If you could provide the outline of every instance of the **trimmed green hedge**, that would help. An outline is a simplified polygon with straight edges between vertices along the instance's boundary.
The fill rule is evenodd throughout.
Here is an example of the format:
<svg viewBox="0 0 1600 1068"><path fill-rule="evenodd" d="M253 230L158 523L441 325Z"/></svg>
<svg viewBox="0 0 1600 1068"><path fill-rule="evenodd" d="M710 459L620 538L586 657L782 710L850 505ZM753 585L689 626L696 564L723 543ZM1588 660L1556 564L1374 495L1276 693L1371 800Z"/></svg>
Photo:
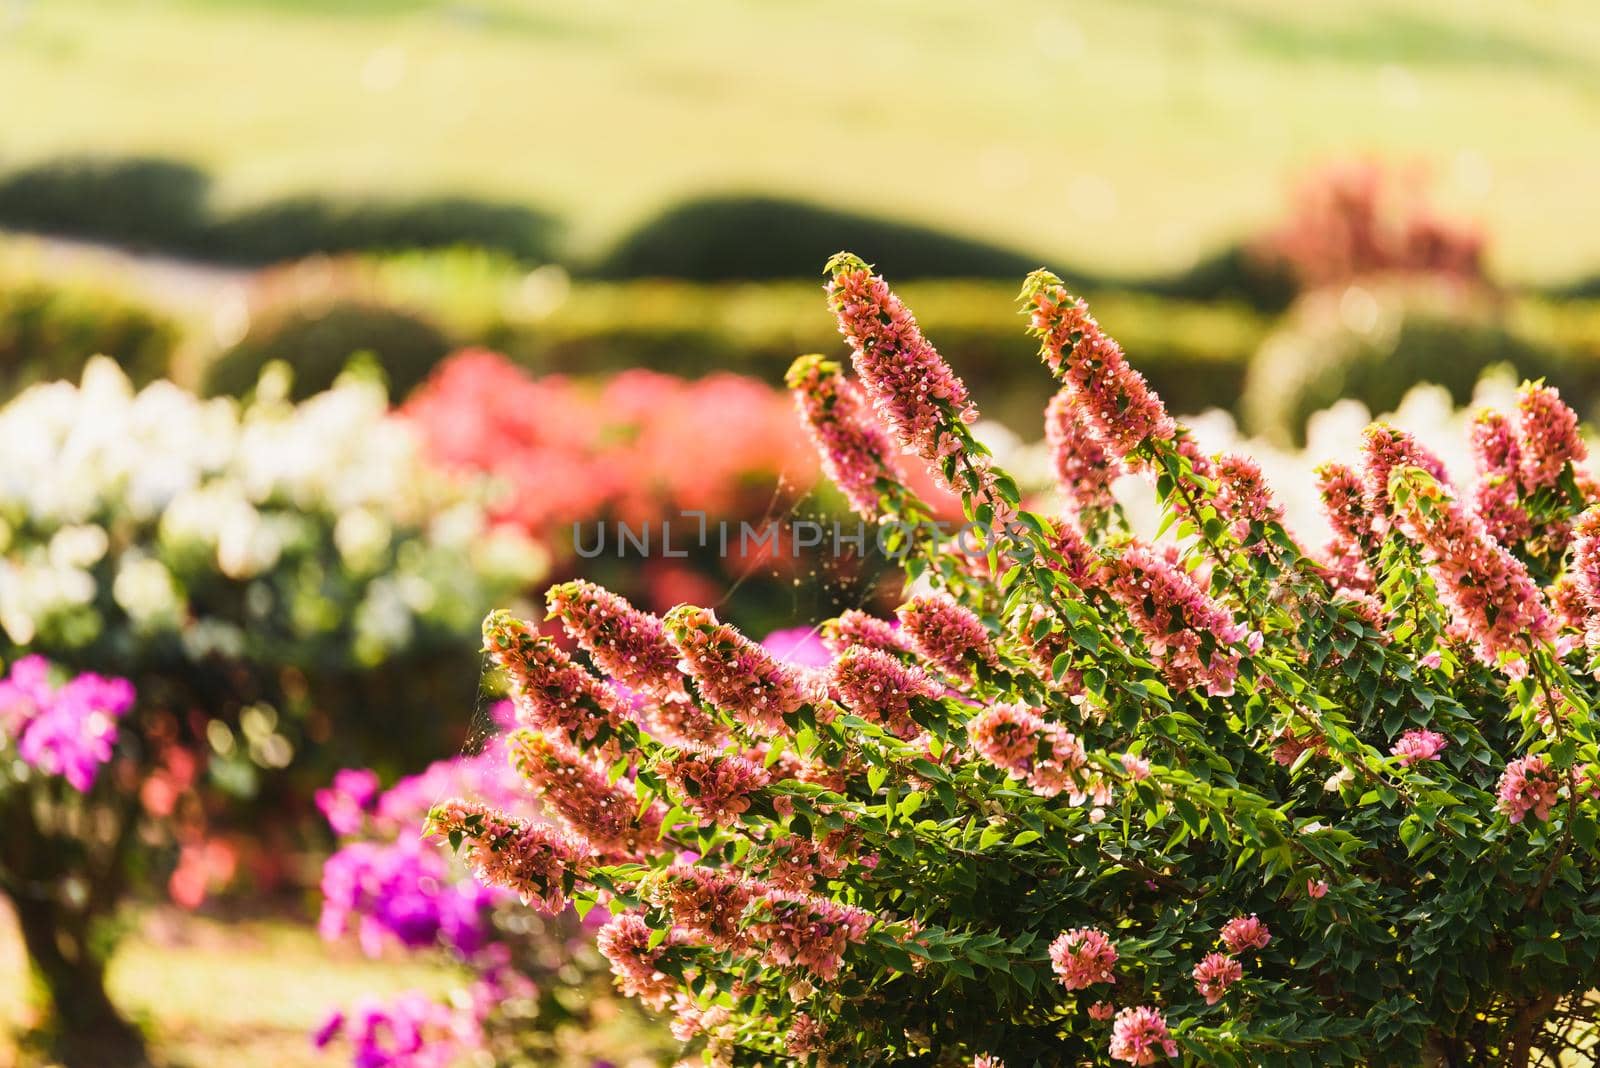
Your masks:
<svg viewBox="0 0 1600 1068"><path fill-rule="evenodd" d="M46 281L0 264L0 400L36 381L78 378L88 357L101 353L117 360L138 385L166 375L184 332L176 321L107 287L84 281Z"/></svg>
<svg viewBox="0 0 1600 1068"><path fill-rule="evenodd" d="M289 196L222 213L211 204L212 182L206 173L188 164L159 158L64 157L29 165L0 176L0 224L18 230L76 236L223 262L266 264L317 254L449 247L463 244L496 250L526 262L548 262L557 256L559 228L555 217L521 204L451 196L397 200L381 198L349 199L316 195Z"/></svg>

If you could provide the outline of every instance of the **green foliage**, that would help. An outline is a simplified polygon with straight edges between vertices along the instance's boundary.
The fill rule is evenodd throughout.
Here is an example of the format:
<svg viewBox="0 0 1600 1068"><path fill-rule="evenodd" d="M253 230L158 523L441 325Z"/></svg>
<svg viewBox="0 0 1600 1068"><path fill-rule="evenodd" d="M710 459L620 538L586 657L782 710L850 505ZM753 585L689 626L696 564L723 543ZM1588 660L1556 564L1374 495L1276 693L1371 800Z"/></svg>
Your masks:
<svg viewBox="0 0 1600 1068"><path fill-rule="evenodd" d="M285 361L293 371L293 398L303 399L329 388L353 356L367 354L383 371L393 396L404 398L454 346L439 326L422 314L406 309L358 299L288 306L270 310L254 323L245 337L215 360L206 373L206 390L211 395L241 395L255 386L263 368L275 359Z"/></svg>
<svg viewBox="0 0 1600 1068"><path fill-rule="evenodd" d="M51 281L0 266L0 398L32 382L79 376L88 357L101 353L116 359L135 382L143 384L166 374L182 333L176 322L108 286L71 280Z"/></svg>
<svg viewBox="0 0 1600 1068"><path fill-rule="evenodd" d="M70 156L40 162L0 176L0 223L12 228L64 234L178 251L190 249L206 228L206 207L210 183L207 174L192 165L163 158Z"/></svg>

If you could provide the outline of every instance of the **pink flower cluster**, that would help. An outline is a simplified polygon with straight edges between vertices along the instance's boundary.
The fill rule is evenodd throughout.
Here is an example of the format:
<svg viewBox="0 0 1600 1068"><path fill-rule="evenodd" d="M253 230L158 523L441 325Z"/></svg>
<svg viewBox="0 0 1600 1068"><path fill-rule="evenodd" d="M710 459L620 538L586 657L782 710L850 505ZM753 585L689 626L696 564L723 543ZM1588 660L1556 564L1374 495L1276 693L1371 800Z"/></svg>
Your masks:
<svg viewBox="0 0 1600 1068"><path fill-rule="evenodd" d="M1587 447L1580 433L1578 416L1561 399L1556 388L1528 383L1520 390L1518 398L1517 427L1520 439L1520 463L1518 471L1523 488L1528 491L1555 486L1566 466L1582 464L1588 457Z"/></svg>
<svg viewBox="0 0 1600 1068"><path fill-rule="evenodd" d="M1494 663L1501 653L1525 654L1530 642L1550 637L1552 618L1525 566L1490 537L1481 519L1462 510L1442 485L1413 486L1401 509L1391 497L1387 498L1399 514L1402 529L1428 552L1441 595L1454 611L1485 662ZM1407 434L1374 425L1364 435L1369 490L1388 493L1390 473L1402 466L1413 466L1413 443Z"/></svg>
<svg viewBox="0 0 1600 1068"><path fill-rule="evenodd" d="M1391 749L1391 754L1397 757L1403 767L1421 761L1439 760L1439 755L1448 744L1448 740L1442 735L1429 729L1414 729L1405 731Z"/></svg>
<svg viewBox="0 0 1600 1068"><path fill-rule="evenodd" d="M847 609L836 618L825 623L821 632L822 641L828 650L837 655L854 646L860 646L892 653L909 651L909 646L897 621L883 620L856 609Z"/></svg>
<svg viewBox="0 0 1600 1068"><path fill-rule="evenodd" d="M1117 981L1113 969L1119 955L1114 942L1104 932L1095 928L1081 927L1062 932L1048 947L1052 968L1062 985L1069 991L1081 990L1100 983L1113 984Z"/></svg>
<svg viewBox="0 0 1600 1068"><path fill-rule="evenodd" d="M535 632L528 624L500 610L491 614L484 622L485 651L512 681L513 702L522 725L557 734L572 744L588 747L607 761L615 760L621 753L619 733L631 717L618 693L577 664L548 637Z"/></svg>
<svg viewBox="0 0 1600 1068"><path fill-rule="evenodd" d="M991 638L981 619L970 609L943 593L916 596L900 606L897 612L903 630L918 653L929 662L956 678L970 680L975 663L994 665L998 658Z"/></svg>
<svg viewBox="0 0 1600 1068"><path fill-rule="evenodd" d="M589 859L589 851L585 842L548 825L521 821L483 805L464 801L449 801L437 807L428 815L427 835L440 838L459 837L463 856L481 882L510 890L520 896L523 902L552 915L565 908L565 885Z"/></svg>
<svg viewBox="0 0 1600 1068"><path fill-rule="evenodd" d="M1079 740L1059 724L1048 722L1027 706L1019 704L1000 704L980 711L968 722L968 734L974 749L986 760L1012 777L1026 781L1036 794L1049 797L1069 790L1075 800L1082 800L1083 792L1077 779L1087 765L1087 756Z"/></svg>
<svg viewBox="0 0 1600 1068"><path fill-rule="evenodd" d="M880 482L898 483L902 480L894 460L895 448L858 388L844 376L839 365L816 356L800 358L791 368L786 379L803 422L820 457L825 475L842 491L853 510L869 520L880 511Z"/></svg>
<svg viewBox="0 0 1600 1068"><path fill-rule="evenodd" d="M860 717L881 726L902 739L914 737L919 730L911 715L913 701L935 700L941 696L941 687L923 670L876 648L854 646L846 649L832 664L830 681L831 693L838 702Z"/></svg>
<svg viewBox="0 0 1600 1068"><path fill-rule="evenodd" d="M863 261L842 252L827 264L829 304L852 351L855 369L880 418L889 426L902 447L917 454L932 467L963 448L963 438L953 429L962 422L972 422L977 416L966 387L921 333L909 309Z"/></svg>
<svg viewBox="0 0 1600 1068"><path fill-rule="evenodd" d="M1205 956L1195 967L1192 973L1197 992L1205 999L1208 1005L1214 1005L1221 1001L1229 987L1243 977L1242 967L1236 959L1223 953L1214 952Z"/></svg>
<svg viewBox="0 0 1600 1068"><path fill-rule="evenodd" d="M1368 561L1369 556L1374 558L1387 521L1383 514L1374 512L1361 476L1348 465L1330 462L1317 467L1316 474L1323 512L1333 532L1333 536L1324 552L1335 586L1355 591L1369 591L1373 580Z"/></svg>
<svg viewBox="0 0 1600 1068"><path fill-rule="evenodd" d="M131 683L124 679L104 677L93 673L81 673L56 686L49 662L35 654L14 661L7 676L0 680L0 736L10 737L22 761L47 775L59 775L81 794L91 790L102 766L111 760L118 733L118 722L133 706L136 697Z"/></svg>
<svg viewBox="0 0 1600 1068"><path fill-rule="evenodd" d="M1041 340L1041 358L1069 387L1087 429L1116 456L1126 457L1150 438L1172 440L1177 428L1160 400L1141 375L1130 366L1116 342L1105 335L1083 301L1071 296L1056 276L1040 270L1029 277L1024 290L1025 309L1030 316L1030 332Z"/></svg>
<svg viewBox="0 0 1600 1068"><path fill-rule="evenodd" d="M509 758L516 769L536 791L546 811L557 819L572 833L604 853L632 857L652 849L658 836L662 817L659 804L640 812L631 781L624 779L612 784L605 770L558 737L521 728L507 737Z"/></svg>
<svg viewBox="0 0 1600 1068"><path fill-rule="evenodd" d="M1139 1066L1157 1065L1163 1058L1178 1057L1178 1046L1172 1039L1165 1020L1160 1012L1148 1005L1125 1008L1116 1015L1109 1050L1111 1058Z"/></svg>
<svg viewBox="0 0 1600 1068"><path fill-rule="evenodd" d="M1548 819L1563 783L1558 771L1541 753L1511 760L1497 785L1498 808L1512 824L1521 823L1530 812L1541 821Z"/></svg>
<svg viewBox="0 0 1600 1068"><path fill-rule="evenodd" d="M752 730L768 734L784 729L784 717L798 710L810 697L799 672L729 626L718 621L712 610L681 604L665 617L667 636L680 655L682 666L706 700L729 713Z"/></svg>
<svg viewBox="0 0 1600 1068"><path fill-rule="evenodd" d="M748 940L740 927L746 910L757 897L761 888L750 879L706 867L682 863L677 863L650 876L640 885L641 896L650 903L663 910L677 927L717 949L731 949L744 946Z"/></svg>
<svg viewBox="0 0 1600 1068"><path fill-rule="evenodd" d="M800 966L824 980L836 977L848 945L863 942L872 924L872 914L858 908L837 903L825 897L790 891L776 890L767 893L761 901L750 929L751 939L761 948L765 962L778 966Z"/></svg>
<svg viewBox="0 0 1600 1068"><path fill-rule="evenodd" d="M1126 611L1174 687L1185 690L1199 686L1214 697L1232 694L1241 654L1231 647L1249 638L1245 628L1235 623L1227 609L1204 593L1186 572L1145 546L1130 545L1115 564L1109 590Z"/></svg>
<svg viewBox="0 0 1600 1068"><path fill-rule="evenodd" d="M670 931L664 943L651 948L652 930L636 912L623 912L612 918L596 935L597 949L608 962L620 990L627 996L636 997L644 1004L659 1011L669 1004L677 990L677 980L657 968L664 949L682 941L682 934Z"/></svg>
<svg viewBox="0 0 1600 1068"><path fill-rule="evenodd" d="M656 763L656 772L679 793L684 807L710 825L729 824L749 808L752 796L770 781L771 775L759 764L739 755L712 751L686 748L672 751Z"/></svg>
<svg viewBox="0 0 1600 1068"><path fill-rule="evenodd" d="M1258 465L1253 459L1237 454L1228 454L1217 458L1213 473L1217 488L1214 502L1220 516L1227 523L1234 539L1252 550L1263 548L1251 537L1252 525L1267 526L1281 524L1284 510L1275 500Z"/></svg>
<svg viewBox="0 0 1600 1068"><path fill-rule="evenodd" d="M1073 514L1108 512L1114 504L1111 487L1119 472L1119 459L1109 451L1092 430L1072 389L1066 386L1055 394L1046 410L1045 431L1058 487L1062 490Z"/></svg>
<svg viewBox="0 0 1600 1068"><path fill-rule="evenodd" d="M482 1045L482 1036L475 1015L455 1010L420 991L411 991L388 999L366 998L348 1013L338 1012L330 1016L313 1036L317 1049L325 1049L342 1036L354 1045L352 1064L357 1068L447 1068Z"/></svg>
<svg viewBox="0 0 1600 1068"><path fill-rule="evenodd" d="M1264 949L1271 941L1270 929L1253 913L1248 916L1239 916L1228 921L1222 929L1220 936L1223 943L1230 953L1238 954L1248 949Z"/></svg>

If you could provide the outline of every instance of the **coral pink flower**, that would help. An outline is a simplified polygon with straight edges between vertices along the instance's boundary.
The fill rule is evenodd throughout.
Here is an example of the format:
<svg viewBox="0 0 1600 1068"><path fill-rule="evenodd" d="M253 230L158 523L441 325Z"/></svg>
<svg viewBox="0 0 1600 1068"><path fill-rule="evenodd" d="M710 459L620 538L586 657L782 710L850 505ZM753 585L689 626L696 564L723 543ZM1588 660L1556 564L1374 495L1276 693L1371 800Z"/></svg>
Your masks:
<svg viewBox="0 0 1600 1068"><path fill-rule="evenodd" d="M1519 481L1522 464L1521 450L1513 424L1503 413L1493 409L1484 409L1474 419L1470 434L1477 472L1481 476L1504 476Z"/></svg>
<svg viewBox="0 0 1600 1068"><path fill-rule="evenodd" d="M889 426L901 446L922 458L941 485L958 493L961 488L943 475L942 461L964 450L963 436L954 429L977 418L966 387L921 333L909 309L890 290L886 282L855 256L840 252L826 266L828 302L852 351L855 370L879 417Z"/></svg>
<svg viewBox="0 0 1600 1068"><path fill-rule="evenodd" d="M839 365L815 355L801 356L788 371L786 383L793 394L797 409L821 459L824 472L841 491L853 510L869 520L880 512L881 482L900 484L901 476L894 459L895 449L882 425L877 421L867 401L855 384L846 379Z"/></svg>
<svg viewBox="0 0 1600 1068"><path fill-rule="evenodd" d="M741 876L695 865L677 863L646 878L640 885L640 894L648 902L663 910L676 926L705 940L716 949L729 949L744 943L740 925L745 911L761 890L759 885Z"/></svg>
<svg viewBox="0 0 1600 1068"><path fill-rule="evenodd" d="M659 970L657 965L665 948L683 941L680 931L673 930L661 945L650 948L652 930L637 912L624 912L612 918L596 935L596 947L609 963L618 987L625 996L636 997L645 1005L658 1011L670 1004L677 989L677 980Z"/></svg>
<svg viewBox="0 0 1600 1068"><path fill-rule="evenodd" d="M1473 511L1482 523L1489 536L1503 546L1515 546L1530 538L1533 530L1531 518L1520 503L1516 484L1510 477L1492 476L1479 482L1474 491Z"/></svg>
<svg viewBox="0 0 1600 1068"><path fill-rule="evenodd" d="M1171 441L1177 428L1160 400L1139 373L1131 368L1117 344L1103 333L1084 302L1071 296L1057 277L1043 270L1030 274L1023 291L1025 310L1030 316L1029 332L1041 340L1041 358L1071 389L1090 431L1116 455L1127 456L1151 437Z"/></svg>
<svg viewBox="0 0 1600 1068"><path fill-rule="evenodd" d="M941 687L922 669L876 649L858 646L847 649L833 664L831 674L831 690L836 700L861 718L880 725L903 740L913 737L921 730L911 717L912 700L935 700L941 696Z"/></svg>
<svg viewBox="0 0 1600 1068"><path fill-rule="evenodd" d="M784 717L800 708L808 699L800 673L727 624L720 623L712 610L680 604L664 617L668 637L681 656L683 665L706 700L725 710L752 729L769 733L784 729Z"/></svg>
<svg viewBox="0 0 1600 1068"><path fill-rule="evenodd" d="M566 632L591 656L597 665L619 683L633 690L666 699L683 696L682 680L677 668L678 654L668 640L661 619L633 607L627 600L593 583L579 580L552 586L545 595L550 614L561 621Z"/></svg>
<svg viewBox="0 0 1600 1068"><path fill-rule="evenodd" d="M808 1013L798 1013L791 1019L788 1031L785 1037L785 1050L792 1057L803 1058L809 1054L817 1052L822 1048L824 1037L822 1029L815 1019Z"/></svg>
<svg viewBox="0 0 1600 1068"><path fill-rule="evenodd" d="M1409 434L1381 423L1374 423L1363 432L1363 475L1368 506L1375 514L1387 517L1391 512L1391 503L1388 492L1390 476L1396 468L1416 467L1425 471L1442 487L1450 487L1448 475L1441 460Z"/></svg>
<svg viewBox="0 0 1600 1068"><path fill-rule="evenodd" d="M925 659L952 675L964 679L970 678L974 661L992 665L998 661L991 636L975 613L946 594L938 593L915 597L898 608L899 619L912 644Z"/></svg>
<svg viewBox="0 0 1600 1068"><path fill-rule="evenodd" d="M1178 1054L1177 1044L1172 1039L1164 1018L1156 1009L1148 1006L1138 1006L1124 1009L1118 1013L1114 1024L1109 1053L1112 1059L1124 1061L1137 1066L1156 1065L1162 1058L1175 1058Z"/></svg>
<svg viewBox="0 0 1600 1068"><path fill-rule="evenodd" d="M1372 579L1367 560L1376 553L1386 522L1383 516L1374 512L1360 475L1346 464L1326 463L1315 469L1323 513L1334 533L1324 553L1338 586L1364 591L1371 587Z"/></svg>
<svg viewBox="0 0 1600 1068"><path fill-rule="evenodd" d="M513 765L537 792L544 807L570 829L604 852L634 857L652 850L659 836L662 814L655 805L640 814L632 782L625 779L612 784L606 772L564 741L553 736L521 728L507 737L507 750Z"/></svg>
<svg viewBox="0 0 1600 1068"><path fill-rule="evenodd" d="M822 897L790 891L775 890L765 895L751 925L751 941L762 948L764 962L777 966L801 966L823 979L831 979L836 976L848 946L864 940L873 920L869 912Z"/></svg>
<svg viewBox="0 0 1600 1068"><path fill-rule="evenodd" d="M1001 704L983 710L968 723L968 733L974 748L983 758L1012 777L1024 780L1041 796L1053 796L1071 790L1077 803L1084 799L1073 776L1086 766L1087 758L1081 743L1061 725L1046 721L1027 706L1019 704Z"/></svg>
<svg viewBox="0 0 1600 1068"><path fill-rule="evenodd" d="M493 612L484 622L485 652L505 671L512 685L512 698L520 722L526 726L556 733L576 745L583 745L609 762L620 755L619 731L630 718L618 694L573 661L548 637L537 633L532 627L502 611Z"/></svg>
<svg viewBox="0 0 1600 1068"><path fill-rule="evenodd" d="M977 1055L974 1059L972 1068L1005 1068L1004 1060L987 1053Z"/></svg>
<svg viewBox="0 0 1600 1068"><path fill-rule="evenodd" d="M1307 879L1306 886L1307 895L1314 900L1323 898L1328 893L1329 887L1326 881Z"/></svg>
<svg viewBox="0 0 1600 1068"><path fill-rule="evenodd" d="M1092 1003L1088 1008L1087 1012L1091 1019L1098 1021L1110 1020L1115 1015L1115 1008L1113 1004L1103 1000Z"/></svg>
<svg viewBox="0 0 1600 1068"><path fill-rule="evenodd" d="M835 619L823 622L821 634L824 645L836 655L853 646L860 646L892 653L909 651L909 646L897 622L880 619L856 609L848 609Z"/></svg>
<svg viewBox="0 0 1600 1068"><path fill-rule="evenodd" d="M1151 770L1149 762L1141 757L1131 753L1125 753L1119 758L1124 769L1133 781L1143 781L1150 777Z"/></svg>
<svg viewBox="0 0 1600 1068"><path fill-rule="evenodd" d="M1110 591L1127 612L1174 687L1185 690L1198 686L1216 697L1232 694L1240 655L1230 647L1247 639L1246 629L1236 624L1227 609L1204 593L1189 575L1143 545L1130 545L1115 565Z"/></svg>
<svg viewBox="0 0 1600 1068"><path fill-rule="evenodd" d="M1425 729L1413 729L1405 731L1391 749L1391 754L1397 757L1402 766L1408 766L1416 762L1438 760L1438 755L1448 744L1448 739L1436 732Z"/></svg>
<svg viewBox="0 0 1600 1068"><path fill-rule="evenodd" d="M1242 967L1236 959L1223 953L1213 952L1204 957L1193 969L1192 974L1197 991L1206 1001L1208 1005L1215 1005L1221 1000L1229 987L1243 977Z"/></svg>
<svg viewBox="0 0 1600 1068"><path fill-rule="evenodd" d="M1058 486L1064 494L1072 514L1109 512L1114 503L1110 487L1119 473L1120 462L1094 435L1071 388L1063 388L1051 399L1046 412L1045 430Z"/></svg>
<svg viewBox="0 0 1600 1068"><path fill-rule="evenodd" d="M673 789L680 804L709 824L730 825L749 807L752 796L770 781L771 775L758 763L741 756L687 747L669 754L656 763L656 771Z"/></svg>
<svg viewBox="0 0 1600 1068"><path fill-rule="evenodd" d="M1530 811L1538 820L1547 820L1558 799L1558 791L1562 784L1559 774L1542 755L1536 754L1511 761L1497 784L1498 808L1514 824L1522 822Z"/></svg>
<svg viewBox="0 0 1600 1068"><path fill-rule="evenodd" d="M1221 932L1221 940L1230 953L1239 953L1247 949L1264 949L1272 939L1269 929L1254 913L1248 916L1235 917L1226 923Z"/></svg>
<svg viewBox="0 0 1600 1068"><path fill-rule="evenodd" d="M583 842L549 825L522 822L498 811L472 802L453 800L441 804L429 813L426 834L460 842L463 857L480 883L506 888L520 895L523 902L552 915L565 908L565 882L588 858L589 851Z"/></svg>
<svg viewBox="0 0 1600 1068"><path fill-rule="evenodd" d="M1531 643L1551 636L1552 618L1524 565L1490 537L1480 518L1463 511L1442 485L1414 487L1399 518L1404 532L1424 548L1434 564L1433 573L1441 594L1479 650L1480 658L1491 664L1503 653L1525 653ZM1389 473L1401 466L1416 466L1408 456L1409 437L1376 424L1364 434L1369 490L1381 485L1387 494Z"/></svg>
<svg viewBox="0 0 1600 1068"><path fill-rule="evenodd" d="M1281 524L1284 510L1275 500L1257 463L1248 457L1236 454L1228 454L1217 458L1214 475L1217 490L1214 502L1219 515L1229 524L1231 535L1242 544L1252 547L1251 527Z"/></svg>
<svg viewBox="0 0 1600 1068"><path fill-rule="evenodd" d="M1523 386L1518 397L1517 425L1521 442L1520 470L1523 486L1528 492L1557 485L1561 474L1568 464L1579 465L1587 458L1587 447L1580 434L1578 418L1571 408L1564 404L1556 388L1529 383Z"/></svg>
<svg viewBox="0 0 1600 1068"><path fill-rule="evenodd" d="M1070 991L1080 990L1099 983L1115 984L1116 980L1113 970L1118 954L1115 944L1104 932L1094 928L1080 927L1063 932L1050 944L1049 951L1052 968L1065 988Z"/></svg>

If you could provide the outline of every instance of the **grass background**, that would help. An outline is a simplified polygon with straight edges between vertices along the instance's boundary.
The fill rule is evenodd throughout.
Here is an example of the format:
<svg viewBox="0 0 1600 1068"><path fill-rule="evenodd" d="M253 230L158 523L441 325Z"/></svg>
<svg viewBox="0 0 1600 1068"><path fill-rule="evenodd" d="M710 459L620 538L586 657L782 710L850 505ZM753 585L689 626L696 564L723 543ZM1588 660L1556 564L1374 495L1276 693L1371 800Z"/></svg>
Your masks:
<svg viewBox="0 0 1600 1068"><path fill-rule="evenodd" d="M1287 176L1319 160L1369 151L1428 166L1443 204L1489 225L1497 271L1519 281L1546 281L1600 269L1600 228L1583 225L1600 172L1600 22L1589 0L1353 0L1339 5L1240 0L1011 3L1004 12L965 0L822 0L813 4L688 0L667 4L490 0L0 0L0 164L14 165L64 152L163 153L200 163L218 174L225 202L304 191L410 195L453 191L522 200L566 215L577 247L598 247L650 213L683 196L736 189L784 193L933 224L1106 270L1169 270L1280 214Z"/></svg>

